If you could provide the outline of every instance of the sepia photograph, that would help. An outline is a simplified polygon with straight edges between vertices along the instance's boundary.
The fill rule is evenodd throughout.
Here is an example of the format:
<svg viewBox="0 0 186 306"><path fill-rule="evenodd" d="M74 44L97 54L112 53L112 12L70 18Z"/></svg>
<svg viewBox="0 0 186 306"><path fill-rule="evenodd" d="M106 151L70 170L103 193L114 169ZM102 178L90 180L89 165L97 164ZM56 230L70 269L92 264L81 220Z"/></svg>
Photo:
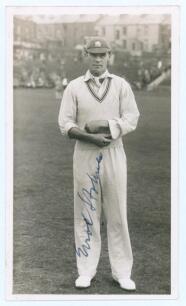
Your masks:
<svg viewBox="0 0 186 306"><path fill-rule="evenodd" d="M173 201L171 184L174 174L171 167L172 145L171 128L178 129L172 119L172 112L178 107L173 94L172 69L174 69L173 52L176 48L174 10L169 8L144 9L110 8L105 9L57 8L52 7L47 10L19 7L8 11L10 66L10 86L12 94L9 104L12 111L12 164L10 171L12 178L12 192L9 196L9 222L11 234L8 248L9 264L9 294L24 300L24 296L35 298L44 295L67 297L93 297L131 298L147 296L151 298L160 296L170 298L174 294L176 269L173 258L172 231L177 231L171 212L176 213L176 194Z"/></svg>

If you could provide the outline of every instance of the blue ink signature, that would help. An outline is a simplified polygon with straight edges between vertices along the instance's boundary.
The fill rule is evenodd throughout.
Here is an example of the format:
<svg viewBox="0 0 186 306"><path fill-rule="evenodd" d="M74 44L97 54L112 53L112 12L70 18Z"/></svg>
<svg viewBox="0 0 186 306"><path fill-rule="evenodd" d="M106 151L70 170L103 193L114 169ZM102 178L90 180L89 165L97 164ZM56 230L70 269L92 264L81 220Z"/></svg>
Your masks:
<svg viewBox="0 0 186 306"><path fill-rule="evenodd" d="M85 256L86 258L88 255L87 249L88 250L92 249L91 248L89 243L90 241L90 236L92 236L91 226L93 226L93 221L87 209L87 212L89 219L82 213L82 216L84 221L86 225L86 229L87 237L85 240L84 245L83 243L81 247L77 248L76 253L80 258L81 254Z"/></svg>
<svg viewBox="0 0 186 306"><path fill-rule="evenodd" d="M94 175L89 175L87 172L87 175L89 178L91 182L91 187L88 191L86 188L82 188L82 194L78 193L79 198L86 204L89 206L92 211L95 211L96 209L93 204L92 201L97 199L92 195L94 194L98 194L98 192L96 188L99 183L100 179L99 177L100 169L100 164L102 160L103 156L101 152L98 157L96 157L97 164L96 171Z"/></svg>
<svg viewBox="0 0 186 306"><path fill-rule="evenodd" d="M100 164L103 158L103 156L101 152L98 157L96 157L97 164L95 174L90 176L87 172L87 176L90 178L91 186L89 190L85 189L87 188L82 188L82 194L78 193L79 198L80 198L85 205L88 205L87 211L88 217L86 217L82 212L82 216L84 221L86 225L86 231L87 237L81 247L80 247L76 249L76 253L80 258L81 254L87 257L89 253L86 251L91 249L90 244L90 238L92 235L91 227L93 226L93 221L90 214L88 210L88 208L92 211L96 211L96 207L93 204L92 200L96 200L98 199L94 196L99 194L97 188L100 181Z"/></svg>

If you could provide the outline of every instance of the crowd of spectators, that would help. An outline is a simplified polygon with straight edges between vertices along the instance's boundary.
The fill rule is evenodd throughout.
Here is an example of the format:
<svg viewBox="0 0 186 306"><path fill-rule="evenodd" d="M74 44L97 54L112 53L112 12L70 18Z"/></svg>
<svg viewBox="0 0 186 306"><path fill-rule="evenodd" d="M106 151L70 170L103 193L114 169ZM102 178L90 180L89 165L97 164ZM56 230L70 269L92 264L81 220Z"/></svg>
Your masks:
<svg viewBox="0 0 186 306"><path fill-rule="evenodd" d="M145 67L142 65L138 68L137 73L137 79L134 83L137 89L142 89L144 88L153 81L160 76L167 67L165 64L164 66L162 60L159 60L154 63L146 67Z"/></svg>
<svg viewBox="0 0 186 306"><path fill-rule="evenodd" d="M68 81L83 73L83 69L81 53L76 52L63 55L64 56L57 54L57 56L49 54L47 57L41 54L37 57L25 57L17 59L14 59L14 87L37 88L56 88L56 98L59 98ZM118 56L116 54L112 63L111 71L127 78L130 83L137 89L140 90L144 89L147 85L161 75L164 70L168 67L167 61L162 58L147 58L142 56L135 58L129 55L122 55Z"/></svg>

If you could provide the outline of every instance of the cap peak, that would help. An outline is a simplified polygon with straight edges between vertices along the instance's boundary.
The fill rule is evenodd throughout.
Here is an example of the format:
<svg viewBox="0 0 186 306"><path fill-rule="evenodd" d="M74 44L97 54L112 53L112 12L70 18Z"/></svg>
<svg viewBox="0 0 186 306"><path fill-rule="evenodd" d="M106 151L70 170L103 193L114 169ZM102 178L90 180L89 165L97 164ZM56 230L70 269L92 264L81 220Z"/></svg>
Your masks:
<svg viewBox="0 0 186 306"><path fill-rule="evenodd" d="M90 39L87 44L86 48L87 52L92 53L105 53L110 51L111 50L109 45L107 41L103 38L99 37L95 37L95 38Z"/></svg>

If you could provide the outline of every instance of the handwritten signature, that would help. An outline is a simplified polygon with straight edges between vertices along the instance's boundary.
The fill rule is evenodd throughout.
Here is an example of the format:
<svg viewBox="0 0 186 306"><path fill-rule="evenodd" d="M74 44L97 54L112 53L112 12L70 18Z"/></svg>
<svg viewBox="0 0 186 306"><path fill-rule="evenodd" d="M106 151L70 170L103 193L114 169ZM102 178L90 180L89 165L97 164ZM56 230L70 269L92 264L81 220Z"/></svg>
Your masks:
<svg viewBox="0 0 186 306"><path fill-rule="evenodd" d="M77 192L79 197L86 206L87 204L86 213L87 211L87 215L86 217L84 213L82 213L82 217L86 225L86 237L84 242L81 246L76 249L76 253L80 258L81 254L87 257L88 255L88 250L90 250L91 249L90 244L92 234L92 230L93 222L91 215L88 209L90 209L90 211L95 211L96 209L95 205L92 201L97 201L98 190L97 189L98 186L100 181L100 164L103 158L103 156L101 152L97 158L96 156L96 163L97 161L96 169L95 173L92 175L87 174L88 178L89 178L91 185L89 189L83 188L82 187L81 193Z"/></svg>

